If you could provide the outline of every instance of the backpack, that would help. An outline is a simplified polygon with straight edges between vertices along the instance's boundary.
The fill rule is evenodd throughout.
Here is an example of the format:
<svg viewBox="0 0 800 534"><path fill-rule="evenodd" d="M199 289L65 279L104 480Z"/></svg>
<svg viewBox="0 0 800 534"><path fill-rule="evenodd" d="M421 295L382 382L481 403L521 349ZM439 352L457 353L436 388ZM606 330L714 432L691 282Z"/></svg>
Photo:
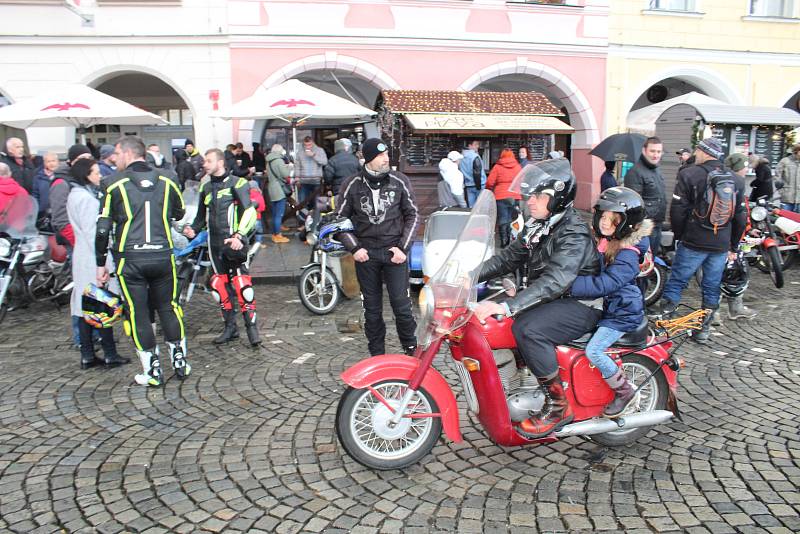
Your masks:
<svg viewBox="0 0 800 534"><path fill-rule="evenodd" d="M711 230L716 234L719 228L727 226L733 218L736 205L736 184L734 176L729 170L719 167L708 172L705 192L698 202L693 213L700 223L701 227Z"/></svg>

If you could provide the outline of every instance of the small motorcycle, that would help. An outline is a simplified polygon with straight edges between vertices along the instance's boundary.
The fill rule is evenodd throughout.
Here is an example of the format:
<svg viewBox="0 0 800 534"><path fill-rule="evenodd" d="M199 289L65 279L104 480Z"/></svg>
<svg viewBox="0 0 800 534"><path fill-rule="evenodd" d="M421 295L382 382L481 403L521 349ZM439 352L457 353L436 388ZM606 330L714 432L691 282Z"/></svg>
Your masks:
<svg viewBox="0 0 800 534"><path fill-rule="evenodd" d="M67 254L66 248L56 242L55 234L50 233L42 233L48 246L40 257L40 263L34 267L28 272L27 281L28 292L31 298L36 301L54 301L59 305L69 300L74 284L72 278L71 262ZM33 265L34 257L26 258L26 264Z"/></svg>
<svg viewBox="0 0 800 534"><path fill-rule="evenodd" d="M462 442L458 406L450 385L432 364L443 343L449 347L453 366L461 382L469 411L475 414L492 440L500 446L536 445L575 435L587 436L608 447L629 444L645 435L655 425L670 421L677 412L677 373L682 364L671 349L674 337L682 328L699 328L706 311L695 312L695 316L661 323L666 332L656 338L648 336L647 322L634 333L627 334L609 350L636 389L635 399L619 419L606 419L601 414L614 395L582 349L589 336L556 350L561 375L576 421L543 438L531 439L519 429L519 423L542 412L546 404L544 390L519 357L512 332L513 318L488 318L483 325L470 312L477 300L476 282L486 253L493 250L496 206L493 194L485 190L479 197L451 253L420 293L421 316L417 333L418 347L414 356L387 354L364 359L342 373L341 378L348 385L338 404L335 425L339 441L350 456L363 465L379 470L400 469L418 462L431 451L442 431L454 442Z"/></svg>
<svg viewBox="0 0 800 534"><path fill-rule="evenodd" d="M762 197L755 202L750 204L750 224L743 239L745 254L749 261L754 264L761 271L769 274L776 288L782 288L784 284L783 263L780 252L778 238L769 217L770 211L770 205L766 198Z"/></svg>
<svg viewBox="0 0 800 534"><path fill-rule="evenodd" d="M37 233L36 220L38 209L38 202L30 196L12 198L0 213L0 322L4 319L7 312L23 306L31 297L28 287L29 271L45 261L47 249L47 239Z"/></svg>
<svg viewBox="0 0 800 534"><path fill-rule="evenodd" d="M773 224L780 242L779 247L783 265L783 270L787 270L793 265L797 258L800 247L800 214L780 208L774 208L772 214L775 218Z"/></svg>

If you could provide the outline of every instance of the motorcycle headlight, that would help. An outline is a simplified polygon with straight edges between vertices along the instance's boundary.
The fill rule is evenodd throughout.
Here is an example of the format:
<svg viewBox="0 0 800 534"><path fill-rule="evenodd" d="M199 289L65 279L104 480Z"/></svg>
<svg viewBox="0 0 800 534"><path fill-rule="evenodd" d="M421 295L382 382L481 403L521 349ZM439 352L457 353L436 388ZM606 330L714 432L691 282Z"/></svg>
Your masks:
<svg viewBox="0 0 800 534"><path fill-rule="evenodd" d="M762 206L757 206L752 209L751 214L751 219L754 221L762 221L766 219L768 212L766 208Z"/></svg>
<svg viewBox="0 0 800 534"><path fill-rule="evenodd" d="M26 240L20 247L20 253L27 254L46 250L47 246L47 239L43 236L36 236Z"/></svg>
<svg viewBox="0 0 800 534"><path fill-rule="evenodd" d="M4 238L0 238L0 257L4 257L9 256L10 252L11 252L11 242Z"/></svg>

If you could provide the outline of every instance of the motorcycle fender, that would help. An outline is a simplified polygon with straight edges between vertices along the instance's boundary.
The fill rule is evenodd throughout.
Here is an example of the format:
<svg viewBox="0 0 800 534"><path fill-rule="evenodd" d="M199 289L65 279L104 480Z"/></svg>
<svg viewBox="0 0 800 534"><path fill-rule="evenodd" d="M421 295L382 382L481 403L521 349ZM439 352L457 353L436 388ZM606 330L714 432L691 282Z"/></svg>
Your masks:
<svg viewBox="0 0 800 534"><path fill-rule="evenodd" d="M301 267L301 271L304 270L309 267L316 265L320 265L320 264L316 262L313 262L306 264Z"/></svg>
<svg viewBox="0 0 800 534"><path fill-rule="evenodd" d="M762 243L762 246L766 249L778 246L776 241L773 238L769 237L765 237Z"/></svg>
<svg viewBox="0 0 800 534"><path fill-rule="evenodd" d="M395 379L409 381L421 360L408 356L399 354L386 354L369 358L361 361L344 371L341 375L342 380L351 387L361 389L389 380ZM450 387L440 373L431 367L426 374L422 384L426 391L432 395L438 405L445 434L453 442L460 443L462 439L459 427L459 420L457 403Z"/></svg>

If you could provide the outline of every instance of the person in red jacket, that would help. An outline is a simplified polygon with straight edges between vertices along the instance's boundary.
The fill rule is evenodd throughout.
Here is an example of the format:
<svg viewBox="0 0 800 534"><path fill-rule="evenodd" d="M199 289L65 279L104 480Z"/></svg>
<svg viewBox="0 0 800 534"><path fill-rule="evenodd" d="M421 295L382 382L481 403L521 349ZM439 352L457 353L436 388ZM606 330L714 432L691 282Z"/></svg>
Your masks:
<svg viewBox="0 0 800 534"><path fill-rule="evenodd" d="M29 196L27 190L23 187L12 177L12 173L10 167L6 163L0 162L0 225L16 226L18 223L22 227L14 229L19 230L24 229L26 212L34 202L27 203L23 202Z"/></svg>
<svg viewBox="0 0 800 534"><path fill-rule="evenodd" d="M521 167L513 152L509 149L504 149L489 175L486 184L486 188L494 192L497 204L497 220L502 248L506 247L510 242L511 231L510 224L517 216L517 201L521 198L519 194L510 191L509 187L516 176L521 171Z"/></svg>

